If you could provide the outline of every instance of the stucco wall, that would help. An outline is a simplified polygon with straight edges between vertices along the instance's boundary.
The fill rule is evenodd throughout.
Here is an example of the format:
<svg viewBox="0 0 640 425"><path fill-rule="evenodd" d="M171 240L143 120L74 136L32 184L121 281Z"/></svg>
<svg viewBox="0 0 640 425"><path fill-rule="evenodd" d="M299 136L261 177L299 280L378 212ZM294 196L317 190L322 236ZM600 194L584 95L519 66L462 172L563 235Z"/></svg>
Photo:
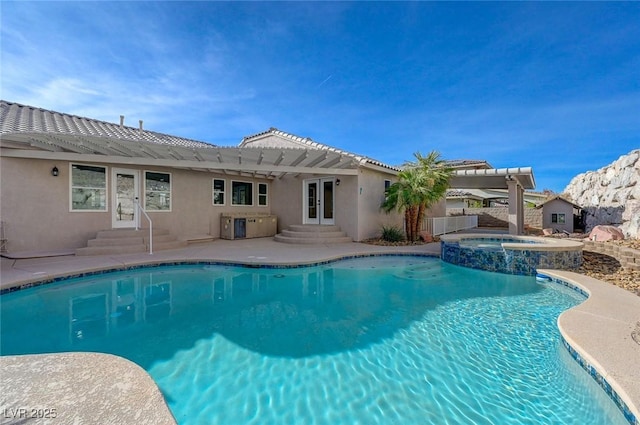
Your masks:
<svg viewBox="0 0 640 425"><path fill-rule="evenodd" d="M289 225L302 223L302 202L303 178L299 176L295 177L287 175L277 179L271 184L272 189L270 201L271 201L271 212L278 216L278 232L280 232L288 227Z"/></svg>
<svg viewBox="0 0 640 425"><path fill-rule="evenodd" d="M446 208L449 209L461 209L467 207L467 202L463 199L449 199L451 200L446 200Z"/></svg>
<svg viewBox="0 0 640 425"><path fill-rule="evenodd" d="M278 231L285 229L291 224L303 224L303 194L304 180L312 178L330 178L334 176L316 176L300 174L296 177L288 176L276 179L272 185L272 201L271 212L278 216ZM335 187L335 224L355 240L357 236L358 219L357 214L357 199L358 181L357 176L335 176L336 179L340 179L340 184Z"/></svg>
<svg viewBox="0 0 640 425"><path fill-rule="evenodd" d="M5 223L5 230L9 251L32 251L70 249L86 246L87 240L94 238L98 231L112 228L112 208L111 167L107 164L93 164L107 167L107 212L69 212L69 195L70 187L68 162L24 159L1 157L0 191L1 195L0 216ZM131 166L127 169L167 172L171 173L172 190L171 197L172 210L168 212L148 212L156 228L167 228L178 238L208 234L219 238L219 217L223 213L248 211L270 213L273 202L273 185L268 181L195 171ZM254 185L254 206L230 206L231 180L260 182L269 184L269 206L257 207L257 185ZM212 181L213 177L226 179L226 206L212 206ZM59 177L52 177L51 170L55 165L60 171ZM140 176L140 193L144 194L143 172ZM146 220L141 218L142 227L148 227Z"/></svg>
<svg viewBox="0 0 640 425"><path fill-rule="evenodd" d="M393 183L397 180L395 176L373 170L365 169L361 169L358 178L358 186L356 190L356 194L358 201L358 233L354 240L359 241L366 239L380 236L382 226L396 226L402 228L403 224L403 216L396 212L387 214L380 208L384 200L385 186L385 180L389 180Z"/></svg>
<svg viewBox="0 0 640 425"><path fill-rule="evenodd" d="M358 223L360 219L358 216L358 208L357 204L358 200L357 194L358 188L358 176L337 176L340 180L340 185L335 188L336 192L335 203L335 223L350 237L356 242L358 239Z"/></svg>
<svg viewBox="0 0 640 425"><path fill-rule="evenodd" d="M398 213L386 214L379 208L384 198L384 179L393 180L394 176L362 168L357 176L341 175L334 177L340 180L340 184L335 186L335 223L350 237L356 241L378 236L382 225L394 225L402 227L402 219ZM287 176L275 180L272 185L272 201L271 211L278 216L278 232L292 224L301 224L303 220L303 185L306 178L318 178L320 176L300 175L296 177Z"/></svg>
<svg viewBox="0 0 640 425"><path fill-rule="evenodd" d="M447 215L447 207L446 200L447 199L443 198L437 202L428 210L425 213L427 217L443 217Z"/></svg>
<svg viewBox="0 0 640 425"><path fill-rule="evenodd" d="M4 224L8 251L39 250L48 250L81 247L89 239L95 236L96 230L111 228L111 216L109 211L103 212L69 213L69 167L67 163L56 161L22 159L1 157L0 162L0 193L1 197L0 216ZM55 165L59 170L59 177L53 177L50 172Z"/></svg>

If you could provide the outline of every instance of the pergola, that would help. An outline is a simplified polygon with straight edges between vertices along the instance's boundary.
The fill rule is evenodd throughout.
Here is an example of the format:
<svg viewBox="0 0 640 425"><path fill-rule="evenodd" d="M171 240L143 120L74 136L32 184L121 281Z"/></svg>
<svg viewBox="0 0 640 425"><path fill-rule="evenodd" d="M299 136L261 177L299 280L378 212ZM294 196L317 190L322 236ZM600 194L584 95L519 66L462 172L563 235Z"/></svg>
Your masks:
<svg viewBox="0 0 640 425"><path fill-rule="evenodd" d="M221 147L203 144L190 146L186 145L168 144L88 135L84 136L79 135L23 132L3 134L1 142L2 156L37 159L93 162L107 162L112 164L162 166L202 171L213 171L227 174L242 175L272 179L279 178L287 174L296 174L306 173L322 175L357 175L359 165L374 168L394 169L367 158L347 153L327 150L299 148L243 147Z"/></svg>
<svg viewBox="0 0 640 425"><path fill-rule="evenodd" d="M519 167L515 168L483 169L459 170L455 171L450 182L450 186L459 189L508 189L508 213L509 233L515 235L523 234L524 230L524 190L531 190L535 188L535 183L532 167Z"/></svg>

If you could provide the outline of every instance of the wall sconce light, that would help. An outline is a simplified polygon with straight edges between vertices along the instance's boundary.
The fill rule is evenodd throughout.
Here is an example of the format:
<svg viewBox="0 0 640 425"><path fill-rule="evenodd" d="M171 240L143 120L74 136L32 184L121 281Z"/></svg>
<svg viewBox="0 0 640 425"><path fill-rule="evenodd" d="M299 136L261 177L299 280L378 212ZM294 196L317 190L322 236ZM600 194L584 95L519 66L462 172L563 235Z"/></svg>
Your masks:
<svg viewBox="0 0 640 425"><path fill-rule="evenodd" d="M59 175L59 171L57 167L55 165L51 171L52 176L57 177Z"/></svg>
<svg viewBox="0 0 640 425"><path fill-rule="evenodd" d="M339 186L341 181L342 180L338 179L336 181L336 186Z"/></svg>

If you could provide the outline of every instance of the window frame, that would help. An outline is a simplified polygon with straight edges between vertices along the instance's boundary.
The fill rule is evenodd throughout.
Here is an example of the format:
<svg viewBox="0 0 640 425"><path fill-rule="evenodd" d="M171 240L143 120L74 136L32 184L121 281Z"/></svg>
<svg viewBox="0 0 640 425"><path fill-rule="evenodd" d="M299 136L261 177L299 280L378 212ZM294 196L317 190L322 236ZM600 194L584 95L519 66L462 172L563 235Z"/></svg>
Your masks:
<svg viewBox="0 0 640 425"><path fill-rule="evenodd" d="M75 213L78 212L109 212L109 180L108 176L110 171L108 167L104 165L69 162L69 178L68 182L69 190L69 212ZM81 189L93 189L104 190L104 209L75 209L73 203L73 192L74 188ZM104 188L96 187L84 187L74 186L73 181L73 172L74 166L101 168L104 170Z"/></svg>
<svg viewBox="0 0 640 425"><path fill-rule="evenodd" d="M269 196L269 187L268 183L264 183L258 182L257 201L257 206L260 207L267 207L269 204L268 200ZM265 189L265 193L263 194L260 193L260 188L263 186ZM264 204L260 204L261 197L264 197Z"/></svg>
<svg viewBox="0 0 640 425"><path fill-rule="evenodd" d="M391 186L393 184L391 180L389 179L384 179L383 184L383 202L387 201L388 197L388 190Z"/></svg>
<svg viewBox="0 0 640 425"><path fill-rule="evenodd" d="M254 189L253 191L254 182L252 181L238 180L229 180L231 181L230 200L230 205L233 207L249 207L247 206L253 207L254 205ZM250 204L242 204L234 203L234 183L238 183L249 184L251 188L251 191Z"/></svg>
<svg viewBox="0 0 640 425"><path fill-rule="evenodd" d="M558 224L566 224L566 214L564 213L552 213L551 216L551 223Z"/></svg>
<svg viewBox="0 0 640 425"><path fill-rule="evenodd" d="M173 193L173 177L171 172L152 170L143 170L142 176L144 183L143 187L144 193L144 210L150 212L158 213L163 212L172 212L173 202L172 203ZM148 190L147 187L147 173L165 174L169 176L169 209L148 209L147 203L148 199L147 192L166 193L166 191Z"/></svg>
<svg viewBox="0 0 640 425"><path fill-rule="evenodd" d="M227 187L226 183L226 179L222 178L212 178L212 205L215 206L226 206L226 192L227 194L226 187ZM215 201L216 199L215 194L216 196L215 189L215 182L217 181L222 181L223 185L223 188L221 192L222 198L222 203L216 203Z"/></svg>

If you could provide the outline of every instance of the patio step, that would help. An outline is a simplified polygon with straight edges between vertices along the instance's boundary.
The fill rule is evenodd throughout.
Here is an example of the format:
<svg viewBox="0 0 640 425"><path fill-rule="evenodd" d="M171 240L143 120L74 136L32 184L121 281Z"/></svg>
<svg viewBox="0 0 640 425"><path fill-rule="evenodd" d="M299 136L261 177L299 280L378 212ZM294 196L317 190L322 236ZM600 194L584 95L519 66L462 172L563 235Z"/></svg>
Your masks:
<svg viewBox="0 0 640 425"><path fill-rule="evenodd" d="M93 239L88 241L88 247L101 246L120 246L129 245L148 244L149 240L148 232L145 236L133 237L121 237L123 238L106 237ZM157 243L166 242L171 242L176 240L175 237L169 234L164 235L160 234L158 235L154 234L153 236L154 248Z"/></svg>
<svg viewBox="0 0 640 425"><path fill-rule="evenodd" d="M327 225L305 224L301 224L297 225L289 225L289 230L299 232L315 232L324 233L328 232L341 231L340 227L336 225Z"/></svg>
<svg viewBox="0 0 640 425"><path fill-rule="evenodd" d="M89 240L86 247L76 249L75 253L77 256L108 255L149 252L149 233L148 229L112 229L98 232L95 239ZM153 229L153 251L181 248L187 246L187 242L179 240L166 229Z"/></svg>
<svg viewBox="0 0 640 425"><path fill-rule="evenodd" d="M148 228L143 228L138 230L131 228L132 229L127 228L123 229L115 229L103 230L98 232L96 237L97 239L108 238L121 238L147 236L148 238L149 232ZM153 228L153 236L160 235L168 235L170 234L169 230L161 228Z"/></svg>
<svg viewBox="0 0 640 425"><path fill-rule="evenodd" d="M308 232L304 232L288 230L283 230L281 233L282 236L291 237L319 238L336 238L345 237L346 235L344 232L340 231L316 232L318 231Z"/></svg>
<svg viewBox="0 0 640 425"><path fill-rule="evenodd" d="M352 238L347 236L345 232L341 231L339 226L331 225L290 225L288 229L283 230L282 233L275 235L274 240L279 242L295 244L315 244L338 243L345 243L352 242Z"/></svg>

